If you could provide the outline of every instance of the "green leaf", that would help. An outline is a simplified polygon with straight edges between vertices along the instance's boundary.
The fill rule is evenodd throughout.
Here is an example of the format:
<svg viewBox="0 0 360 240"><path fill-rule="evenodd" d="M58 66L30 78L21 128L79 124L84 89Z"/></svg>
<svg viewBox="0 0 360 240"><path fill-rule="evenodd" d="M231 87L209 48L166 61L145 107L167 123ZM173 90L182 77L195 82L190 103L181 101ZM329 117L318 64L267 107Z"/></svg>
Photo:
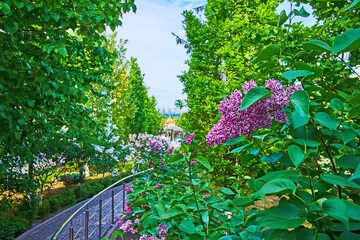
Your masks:
<svg viewBox="0 0 360 240"><path fill-rule="evenodd" d="M282 26L288 19L288 17L285 10L282 10L279 16L278 25L278 26Z"/></svg>
<svg viewBox="0 0 360 240"><path fill-rule="evenodd" d="M257 63L266 60L270 60L273 56L281 54L280 53L280 47L277 45L273 45L266 47L267 48L261 50L254 59L251 60L252 63Z"/></svg>
<svg viewBox="0 0 360 240"><path fill-rule="evenodd" d="M352 155L344 155L337 159L335 160L337 165L339 165L341 168L346 169L350 168L351 169L356 169L357 167L360 163L360 158Z"/></svg>
<svg viewBox="0 0 360 240"><path fill-rule="evenodd" d="M304 49L312 50L318 52L322 53L325 52L331 52L331 47L326 43L322 41L318 40L312 40L305 42L303 45Z"/></svg>
<svg viewBox="0 0 360 240"><path fill-rule="evenodd" d="M183 209L182 206L178 205L175 206L169 209L165 212L164 213L160 218L160 220L168 220L175 219L181 217L186 214Z"/></svg>
<svg viewBox="0 0 360 240"><path fill-rule="evenodd" d="M360 7L360 0L355 0L346 8L344 9L347 10L355 9Z"/></svg>
<svg viewBox="0 0 360 240"><path fill-rule="evenodd" d="M360 93L358 93L350 99L350 102L354 104L360 104Z"/></svg>
<svg viewBox="0 0 360 240"><path fill-rule="evenodd" d="M336 130L337 128L337 121L331 116L327 113L323 112L317 112L314 117L315 121L324 126L331 129Z"/></svg>
<svg viewBox="0 0 360 240"><path fill-rule="evenodd" d="M334 135L339 139L345 144L353 140L354 140L357 135L357 134L354 130L350 129L344 129L342 130L334 130Z"/></svg>
<svg viewBox="0 0 360 240"><path fill-rule="evenodd" d="M246 147L250 146L250 144L246 144L242 146L235 149L228 153L228 154L240 152L246 148Z"/></svg>
<svg viewBox="0 0 360 240"><path fill-rule="evenodd" d="M341 240L360 240L360 238L359 234L353 233L354 232L345 231L347 232L343 232L338 239Z"/></svg>
<svg viewBox="0 0 360 240"><path fill-rule="evenodd" d="M348 230L349 228L349 223L348 214L348 210L346 205L341 199L337 198L330 198L332 199L328 199L322 203L322 207L327 214L332 217L340 221L345 224Z"/></svg>
<svg viewBox="0 0 360 240"><path fill-rule="evenodd" d="M240 108L239 110L244 110L262 99L264 99L270 97L272 94L272 92L269 92L265 89L261 87L253 87L247 92L244 98Z"/></svg>
<svg viewBox="0 0 360 240"><path fill-rule="evenodd" d="M329 236L327 234L323 233L318 233L316 236L315 240L331 240Z"/></svg>
<svg viewBox="0 0 360 240"><path fill-rule="evenodd" d="M299 107L295 105L294 107L294 111L291 113L290 111L290 117L289 117L287 112L285 112L289 118L292 122L294 126L294 129L296 129L305 125L309 122L310 118L309 114L306 114L303 110L299 109Z"/></svg>
<svg viewBox="0 0 360 240"><path fill-rule="evenodd" d="M360 189L360 185L357 184L341 176L326 173L321 176L321 177L325 182L336 185L340 185Z"/></svg>
<svg viewBox="0 0 360 240"><path fill-rule="evenodd" d="M314 235L312 230L308 228L303 228L305 227L301 226L295 229L296 230L291 231L288 237L288 239L292 239L297 240L297 239L306 240L314 240Z"/></svg>
<svg viewBox="0 0 360 240"><path fill-rule="evenodd" d="M303 158L303 150L299 147L295 145L290 145L287 150L289 154L289 156L294 165L297 167L301 164L304 159Z"/></svg>
<svg viewBox="0 0 360 240"><path fill-rule="evenodd" d="M345 200L342 201L347 205L348 211L348 217L355 220L360 221L360 206L349 201Z"/></svg>
<svg viewBox="0 0 360 240"><path fill-rule="evenodd" d="M329 107L334 109L337 110L343 110L344 108L344 104L341 100L337 98L333 98L330 103L329 106Z"/></svg>
<svg viewBox="0 0 360 240"><path fill-rule="evenodd" d="M182 221L180 225L180 230L181 230L189 234L193 234L195 232L195 228L193 223L190 221L186 219Z"/></svg>
<svg viewBox="0 0 360 240"><path fill-rule="evenodd" d="M360 165L359 163L354 173L353 174L348 180L351 181L355 179L360 179Z"/></svg>
<svg viewBox="0 0 360 240"><path fill-rule="evenodd" d="M270 156L267 155L262 157L261 160L261 161L266 162L272 162L274 163L278 161L283 155L283 153L277 153L275 154L274 154Z"/></svg>
<svg viewBox="0 0 360 240"><path fill-rule="evenodd" d="M352 107L349 112L349 116L350 118L354 118L360 115L360 106L354 106L356 107Z"/></svg>
<svg viewBox="0 0 360 240"><path fill-rule="evenodd" d="M300 14L299 15L303 17L307 17L310 16L310 13L307 12L304 8L305 7L301 7L300 11L299 12Z"/></svg>
<svg viewBox="0 0 360 240"><path fill-rule="evenodd" d="M207 170L211 170L212 169L210 164L207 158L206 158L202 156L198 156L196 159L198 163L199 163L204 166Z"/></svg>
<svg viewBox="0 0 360 240"><path fill-rule="evenodd" d="M285 78L290 82L294 79L300 77L302 77L312 75L315 73L308 70L289 70L291 71L287 71L281 74L280 77L284 77Z"/></svg>
<svg viewBox="0 0 360 240"><path fill-rule="evenodd" d="M306 211L301 210L295 205L291 203L284 203L286 204L281 204L277 207L273 209L268 213L266 214L264 218L261 222L261 226L264 227L269 227L273 228L282 229L294 228L298 227L306 221L305 212Z"/></svg>
<svg viewBox="0 0 360 240"><path fill-rule="evenodd" d="M185 161L185 159L183 155L181 154L176 154L178 155L174 155L168 163L169 164L175 164L179 163L183 161Z"/></svg>
<svg viewBox="0 0 360 240"><path fill-rule="evenodd" d="M245 139L241 137L239 137L235 139L231 139L227 141L224 145L226 146L233 145L237 143L241 142Z"/></svg>
<svg viewBox="0 0 360 240"><path fill-rule="evenodd" d="M221 188L221 190L220 191L225 194L228 195L235 195L235 194L231 189L227 188L223 188L225 187Z"/></svg>
<svg viewBox="0 0 360 240"><path fill-rule="evenodd" d="M278 171L270 172L264 176L261 177L256 180L264 181L268 181L272 180L276 178L286 178L293 179L299 176L299 171L295 170L281 170L283 171Z"/></svg>
<svg viewBox="0 0 360 240"><path fill-rule="evenodd" d="M335 53L346 52L358 49L359 47L360 49L360 28L356 28L358 29L352 29L344 32L343 34L336 37L333 44L332 51Z"/></svg>
<svg viewBox="0 0 360 240"><path fill-rule="evenodd" d="M296 190L296 188L295 184L291 180L284 178L279 178L271 180L263 185L260 189L260 190L252 194L255 196L263 196L267 194L274 194L279 193L283 194L286 193L290 193L294 194Z"/></svg>
<svg viewBox="0 0 360 240"><path fill-rule="evenodd" d="M159 217L160 216L165 212L165 202L163 200L159 200L156 204L156 209Z"/></svg>
<svg viewBox="0 0 360 240"><path fill-rule="evenodd" d="M11 10L8 4L3 2L4 3L0 3L0 8L4 14L5 15L9 15L11 14Z"/></svg>
<svg viewBox="0 0 360 240"><path fill-rule="evenodd" d="M291 97L291 101L293 105L298 107L301 110L307 115L309 115L309 104L310 106L309 96L307 92L303 90L297 90L299 91L295 91L293 95Z"/></svg>
<svg viewBox="0 0 360 240"><path fill-rule="evenodd" d="M317 147L321 144L320 143L312 140L304 139L292 139L292 141L300 145L310 147Z"/></svg>
<svg viewBox="0 0 360 240"><path fill-rule="evenodd" d="M247 196L245 197L235 198L233 201L233 205L237 207L245 207L250 205L253 204L254 201L251 197Z"/></svg>
<svg viewBox="0 0 360 240"><path fill-rule="evenodd" d="M63 57L66 57L67 55L67 51L65 47L61 47L63 48L59 48L58 51Z"/></svg>
<svg viewBox="0 0 360 240"><path fill-rule="evenodd" d="M147 203L142 199L137 199L137 200L133 202L130 206L131 207L137 207L142 206Z"/></svg>

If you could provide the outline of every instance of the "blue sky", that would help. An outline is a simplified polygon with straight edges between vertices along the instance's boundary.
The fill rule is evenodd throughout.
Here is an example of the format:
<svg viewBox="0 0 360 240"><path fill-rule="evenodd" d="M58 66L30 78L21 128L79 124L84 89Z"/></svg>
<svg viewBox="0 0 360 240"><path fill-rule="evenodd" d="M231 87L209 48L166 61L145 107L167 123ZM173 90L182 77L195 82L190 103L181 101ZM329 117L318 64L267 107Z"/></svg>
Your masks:
<svg viewBox="0 0 360 240"><path fill-rule="evenodd" d="M145 76L144 81L149 90L150 95L154 95L158 103L157 108L168 107L173 108L176 99L183 99L186 97L182 93L182 85L176 76L182 74L180 73L188 68L184 63L188 57L185 52L185 49L181 46L176 44L175 39L171 34L171 32L184 36L182 24L183 18L181 14L184 9L191 9L207 2L203 0L182 1L178 0L136 0L137 10L136 14L130 13L124 15L123 22L123 26L117 30L119 38L128 39L127 50L127 58L132 56L137 58L142 72Z"/></svg>
<svg viewBox="0 0 360 240"><path fill-rule="evenodd" d="M137 58L142 72L145 76L144 80L147 87L149 87L149 93L157 98L158 108L173 108L176 99L182 99L186 98L182 93L183 86L176 76L181 74L183 71L188 69L184 62L188 58L183 47L176 44L175 39L170 33L173 32L180 36L185 36L182 24L183 18L181 14L184 9L191 9L205 4L207 0L136 0L137 12L125 14L123 20L123 26L117 30L119 38L130 40L126 46L128 60L131 56ZM285 3L279 7L278 12L284 9L289 12L289 4ZM310 6L305 6L305 10L310 10Z"/></svg>

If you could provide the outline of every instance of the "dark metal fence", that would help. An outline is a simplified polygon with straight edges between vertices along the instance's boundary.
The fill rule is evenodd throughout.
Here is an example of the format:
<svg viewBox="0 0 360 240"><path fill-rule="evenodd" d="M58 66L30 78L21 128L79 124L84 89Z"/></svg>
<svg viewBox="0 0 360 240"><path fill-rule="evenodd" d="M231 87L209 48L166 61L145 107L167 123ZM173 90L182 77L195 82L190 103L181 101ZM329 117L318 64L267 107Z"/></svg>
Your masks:
<svg viewBox="0 0 360 240"><path fill-rule="evenodd" d="M124 210L125 206L125 185L127 181L139 175L152 170L150 169L126 177L118 181L97 194L89 200L70 216L56 232L51 239L54 240L97 240L102 238L116 223L117 218L119 217Z"/></svg>

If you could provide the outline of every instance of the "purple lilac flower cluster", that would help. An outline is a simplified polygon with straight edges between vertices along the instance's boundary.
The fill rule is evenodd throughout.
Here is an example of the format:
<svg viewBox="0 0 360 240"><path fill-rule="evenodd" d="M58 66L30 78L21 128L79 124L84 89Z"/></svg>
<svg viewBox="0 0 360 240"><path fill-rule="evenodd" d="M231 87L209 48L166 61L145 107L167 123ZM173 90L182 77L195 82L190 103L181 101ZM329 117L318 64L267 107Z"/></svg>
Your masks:
<svg viewBox="0 0 360 240"><path fill-rule="evenodd" d="M138 224L140 223L140 219L135 219L134 223L130 220L124 220L121 216L118 220L118 223L119 229L123 230L126 234L126 232L131 232L129 233L135 234L136 232L136 226L135 228L134 224Z"/></svg>
<svg viewBox="0 0 360 240"><path fill-rule="evenodd" d="M190 132L187 132L185 135L184 145L185 144L190 145L192 142L193 138L195 134L194 132L190 134Z"/></svg>
<svg viewBox="0 0 360 240"><path fill-rule="evenodd" d="M157 230L158 236L155 235L151 236L146 235L142 235L139 240L165 240L167 232L170 227L165 227L167 226L163 224L159 224Z"/></svg>
<svg viewBox="0 0 360 240"><path fill-rule="evenodd" d="M299 85L291 85L287 88L277 81L273 79L269 79L265 81L265 87L270 89L273 93L270 97L259 101L246 109L241 111L239 109L243 100L243 95L240 90L235 90L229 97L229 99L225 98L220 104L218 110L222 115L218 123L214 125L206 137L206 141L208 145L214 145L227 142L230 139L238 138L240 135L251 136L255 130L272 126L272 119L282 123L288 121L284 111L280 108L289 106L289 101L292 95L295 91L304 89ZM245 94L252 88L257 86L256 81L252 80L244 83L242 87L244 94Z"/></svg>

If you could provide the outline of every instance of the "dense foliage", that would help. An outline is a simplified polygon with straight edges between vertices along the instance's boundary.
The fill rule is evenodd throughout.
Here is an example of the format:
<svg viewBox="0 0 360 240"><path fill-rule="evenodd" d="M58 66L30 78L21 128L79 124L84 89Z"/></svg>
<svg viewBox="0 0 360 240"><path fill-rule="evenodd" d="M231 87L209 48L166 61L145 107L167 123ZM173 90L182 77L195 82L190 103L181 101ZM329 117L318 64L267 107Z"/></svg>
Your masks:
<svg viewBox="0 0 360 240"><path fill-rule="evenodd" d="M213 158L214 169L213 179L223 183L228 182L224 176L229 175L240 175L244 176L251 172L255 174L261 169L249 162L243 164L243 168L236 167L235 161L240 161L239 156L232 156L225 154L232 150L231 146L224 146L206 147L205 138L213 124L217 123L221 116L217 107L224 98L228 96L236 89L240 89L244 82L253 79L261 86L269 78L287 80L279 76L286 70L302 70L313 71L314 74L304 76L306 80L331 92L337 87L339 91L354 89L358 87L358 82L354 82L349 77L352 73L351 67L358 65L358 57L359 51L353 51L349 54L341 53L335 56L327 53L323 54L315 51L307 51L306 45L302 50L302 44L307 41L313 39L321 40L329 43L339 34L358 25L359 15L357 10L351 10L344 14L348 1L325 2L321 3L317 1L296 1L288 3L289 10L283 11L278 15L275 10L283 1L239 1L209 0L206 5L198 8L193 11L184 11L184 29L186 33L185 40L176 35L176 41L184 46L189 56L188 64L190 69L179 77L184 86L183 91L188 97L185 104L189 110L182 119L182 127L187 130L196 132L198 140L202 147L204 156ZM262 57L255 58L260 51L265 52ZM317 68L318 60L323 64L321 68ZM308 11L312 8L311 20ZM301 21L311 23L304 26Z"/></svg>

